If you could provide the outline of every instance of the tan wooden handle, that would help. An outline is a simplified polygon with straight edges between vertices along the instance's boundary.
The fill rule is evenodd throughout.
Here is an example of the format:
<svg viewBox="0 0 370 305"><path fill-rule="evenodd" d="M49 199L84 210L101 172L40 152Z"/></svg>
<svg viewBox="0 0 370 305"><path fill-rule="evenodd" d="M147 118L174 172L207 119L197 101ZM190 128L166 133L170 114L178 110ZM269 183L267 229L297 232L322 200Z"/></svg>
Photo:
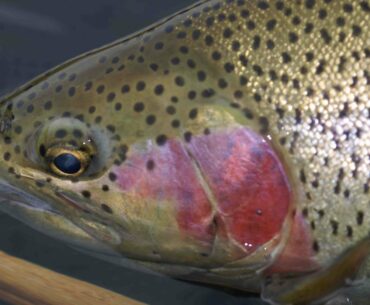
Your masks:
<svg viewBox="0 0 370 305"><path fill-rule="evenodd" d="M137 305L144 304L121 295L86 282L69 277L14 257L0 251L0 299L1 299L13 305L107 305Z"/></svg>

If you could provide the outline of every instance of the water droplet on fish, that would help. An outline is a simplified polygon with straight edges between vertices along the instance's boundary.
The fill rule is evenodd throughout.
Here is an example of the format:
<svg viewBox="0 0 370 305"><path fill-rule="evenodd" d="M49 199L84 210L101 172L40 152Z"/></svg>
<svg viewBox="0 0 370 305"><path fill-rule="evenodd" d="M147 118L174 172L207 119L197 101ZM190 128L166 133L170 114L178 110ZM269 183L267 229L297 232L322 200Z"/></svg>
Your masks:
<svg viewBox="0 0 370 305"><path fill-rule="evenodd" d="M244 246L248 248L252 248L253 246L253 244L248 243L244 243Z"/></svg>

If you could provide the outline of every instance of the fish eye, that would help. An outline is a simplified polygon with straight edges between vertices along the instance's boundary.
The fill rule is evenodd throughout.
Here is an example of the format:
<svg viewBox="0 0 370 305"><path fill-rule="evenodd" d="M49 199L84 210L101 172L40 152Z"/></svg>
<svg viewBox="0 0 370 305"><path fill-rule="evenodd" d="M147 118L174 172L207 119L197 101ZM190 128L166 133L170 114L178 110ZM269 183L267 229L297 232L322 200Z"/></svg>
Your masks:
<svg viewBox="0 0 370 305"><path fill-rule="evenodd" d="M113 146L111 143L111 134L108 130L95 125L87 125L86 123L74 118L63 117L52 119L37 127L29 136L26 143L26 155L28 160L32 162L34 167L40 167L48 174L52 174L63 179L90 179L98 177L105 172L106 168L107 162L113 162L111 157Z"/></svg>
<svg viewBox="0 0 370 305"><path fill-rule="evenodd" d="M76 150L67 148L55 147L49 149L46 153L46 159L52 172L57 175L67 177L75 177L79 176L85 172L91 162L91 158L88 153L81 150Z"/></svg>

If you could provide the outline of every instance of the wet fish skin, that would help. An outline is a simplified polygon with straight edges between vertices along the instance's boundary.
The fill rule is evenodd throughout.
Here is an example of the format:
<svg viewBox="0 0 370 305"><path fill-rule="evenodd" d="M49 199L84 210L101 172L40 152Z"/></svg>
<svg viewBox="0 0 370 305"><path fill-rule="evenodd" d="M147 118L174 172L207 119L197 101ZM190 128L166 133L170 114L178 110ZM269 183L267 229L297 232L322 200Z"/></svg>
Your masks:
<svg viewBox="0 0 370 305"><path fill-rule="evenodd" d="M34 206L47 202L50 210L76 225L76 237L81 228L95 240L102 241L114 250L162 272L214 282L245 289L256 290L252 283L261 278L253 273L272 263L289 241L296 218L288 212L278 227L282 232L250 257L249 253L234 272L246 280L242 286L228 273L230 268L205 275L209 270L232 263L245 249L231 241L221 242L218 234L209 232L213 217L220 208L218 199L204 174L205 160L195 154L197 147L184 149L206 134L215 137L224 133L239 136L235 131L242 127L266 139L280 160L293 197L289 202L289 209L302 217L303 230L307 235L306 244L291 252L316 263L318 267L333 263L346 250L354 246L369 234L370 100L370 58L369 3L365 1L277 1L205 1L133 36L78 57L43 75L3 99L2 106L2 155L0 169L4 187L12 186L11 200L33 202ZM71 179L60 177L51 171L42 152L52 146L74 145L73 141L96 154L85 174ZM187 236L179 224L178 210L183 210L183 201L193 194L198 194L195 202L199 203L199 215L188 213L199 222L200 236ZM16 215L35 226L46 220L41 216L23 217ZM188 192L180 198L168 195L173 184L176 195L183 186ZM187 155L193 169L175 157ZM189 171L189 179L183 179L177 168ZM257 147L264 147L255 136L248 138ZM163 179L153 194L153 185L159 176ZM187 180L200 180L200 185L185 184ZM159 170L160 174L153 179L147 177ZM303 271L312 267L304 260ZM367 277L370 268L362 271ZM93 143L82 144L91 138Z"/></svg>

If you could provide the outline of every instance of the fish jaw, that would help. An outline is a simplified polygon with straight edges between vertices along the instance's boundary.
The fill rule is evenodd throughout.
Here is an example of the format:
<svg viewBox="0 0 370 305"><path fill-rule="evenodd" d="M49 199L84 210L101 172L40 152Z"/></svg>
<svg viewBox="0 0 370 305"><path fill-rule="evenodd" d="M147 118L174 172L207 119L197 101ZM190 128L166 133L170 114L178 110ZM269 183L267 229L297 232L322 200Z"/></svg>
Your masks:
<svg viewBox="0 0 370 305"><path fill-rule="evenodd" d="M0 186L2 203L0 209L5 212L24 222L35 229L44 233L73 245L93 251L106 252L107 248L111 252L115 252L113 245L120 244L121 238L117 233L115 227L109 227L104 221L104 217L96 218L96 209L91 203L86 200L82 200L83 196L75 194L82 192L81 186L72 187L66 192L65 181L54 181L47 175L43 172L30 168L21 167L14 164L11 171L1 173L2 180ZM42 193L39 189L43 189Z"/></svg>

